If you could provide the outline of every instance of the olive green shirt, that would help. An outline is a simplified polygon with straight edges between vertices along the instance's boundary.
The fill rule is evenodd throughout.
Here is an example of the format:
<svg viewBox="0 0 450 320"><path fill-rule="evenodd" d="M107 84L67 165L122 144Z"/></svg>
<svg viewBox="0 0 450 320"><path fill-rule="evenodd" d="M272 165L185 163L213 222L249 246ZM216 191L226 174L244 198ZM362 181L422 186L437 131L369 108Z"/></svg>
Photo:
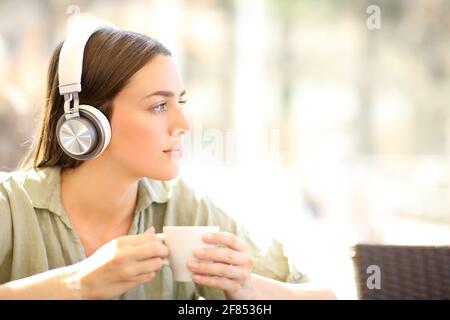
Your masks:
<svg viewBox="0 0 450 320"><path fill-rule="evenodd" d="M60 167L49 167L8 173L0 172L0 284L77 263L87 258L79 236L72 226L61 202L60 179ZM156 232L161 232L163 226L188 225L218 225L222 231L227 231L235 234L247 244L254 259L254 273L284 282L300 282L304 280L303 276L295 267L292 260L284 255L282 244L273 240L268 250L263 252L251 238L248 230L244 228L210 201L207 197L201 197L181 179L170 182L165 182L143 178L139 180L138 195L135 212L129 234L134 235L142 233L153 225ZM121 299L197 299L201 297L208 299L225 299L222 291L190 283L173 281L171 269L165 265L151 282L141 285L119 297Z"/></svg>

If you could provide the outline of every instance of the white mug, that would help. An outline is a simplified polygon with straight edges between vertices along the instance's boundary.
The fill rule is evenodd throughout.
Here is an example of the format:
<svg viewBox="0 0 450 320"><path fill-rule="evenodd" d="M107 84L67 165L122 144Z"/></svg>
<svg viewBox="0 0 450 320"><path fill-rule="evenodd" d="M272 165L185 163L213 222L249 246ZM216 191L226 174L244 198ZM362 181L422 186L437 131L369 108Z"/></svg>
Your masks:
<svg viewBox="0 0 450 320"><path fill-rule="evenodd" d="M192 274L187 265L188 261L193 260L197 260L193 254L194 251L202 248L207 248L216 247L216 245L206 243L202 240L202 236L207 233L212 233L219 232L219 226L166 226L163 228L163 232L155 235L162 240L169 249L169 259L164 261L172 270L174 280L181 282L192 282Z"/></svg>

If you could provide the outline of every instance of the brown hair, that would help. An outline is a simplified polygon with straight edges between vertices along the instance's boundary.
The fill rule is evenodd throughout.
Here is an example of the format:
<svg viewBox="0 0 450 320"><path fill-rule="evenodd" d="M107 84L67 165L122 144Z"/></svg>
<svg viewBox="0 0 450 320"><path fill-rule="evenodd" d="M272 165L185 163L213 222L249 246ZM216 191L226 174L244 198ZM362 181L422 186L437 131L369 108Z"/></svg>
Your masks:
<svg viewBox="0 0 450 320"><path fill-rule="evenodd" d="M79 95L80 103L94 106L104 113L110 121L112 113L112 100L121 90L132 76L156 55L161 54L171 56L170 51L157 41L145 35L127 31L105 28L94 33L90 38L84 50L82 79L82 91ZM19 165L20 169L55 166L59 166L63 168L74 168L80 165L81 161L73 159L66 155L59 146L56 136L56 128L58 120L64 113L63 105L65 101L58 91L58 66L59 54L63 43L60 43L55 49L49 65L46 95L46 101L39 134L35 139L32 146Z"/></svg>

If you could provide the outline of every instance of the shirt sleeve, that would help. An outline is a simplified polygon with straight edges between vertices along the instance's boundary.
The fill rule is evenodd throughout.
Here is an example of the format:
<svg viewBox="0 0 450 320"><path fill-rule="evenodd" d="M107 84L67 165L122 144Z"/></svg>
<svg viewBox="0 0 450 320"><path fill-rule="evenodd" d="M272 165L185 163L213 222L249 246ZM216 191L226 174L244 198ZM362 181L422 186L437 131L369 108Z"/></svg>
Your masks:
<svg viewBox="0 0 450 320"><path fill-rule="evenodd" d="M215 205L208 199L203 199L201 205L204 209L200 214L207 214L207 224L212 225L219 225L221 230L233 233L239 237L242 241L248 245L251 254L254 260L254 267L252 272L259 275L283 282L295 283L299 283L308 281L308 277L297 269L293 258L286 255L283 245L278 241L273 239L263 245L259 243L255 240L248 228L239 223L221 209ZM215 289L197 286L197 291L196 298L202 297L206 299L224 299L225 297L223 292Z"/></svg>

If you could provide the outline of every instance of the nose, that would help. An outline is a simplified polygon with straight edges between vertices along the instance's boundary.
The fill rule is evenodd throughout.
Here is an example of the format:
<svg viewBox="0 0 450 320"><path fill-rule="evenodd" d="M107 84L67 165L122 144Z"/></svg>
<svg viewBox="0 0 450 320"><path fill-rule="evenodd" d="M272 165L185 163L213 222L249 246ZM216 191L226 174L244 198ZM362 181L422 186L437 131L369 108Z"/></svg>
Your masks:
<svg viewBox="0 0 450 320"><path fill-rule="evenodd" d="M183 111L177 106L178 107L171 109L174 110L170 128L170 133L171 137L176 138L180 138L190 130L190 126Z"/></svg>

